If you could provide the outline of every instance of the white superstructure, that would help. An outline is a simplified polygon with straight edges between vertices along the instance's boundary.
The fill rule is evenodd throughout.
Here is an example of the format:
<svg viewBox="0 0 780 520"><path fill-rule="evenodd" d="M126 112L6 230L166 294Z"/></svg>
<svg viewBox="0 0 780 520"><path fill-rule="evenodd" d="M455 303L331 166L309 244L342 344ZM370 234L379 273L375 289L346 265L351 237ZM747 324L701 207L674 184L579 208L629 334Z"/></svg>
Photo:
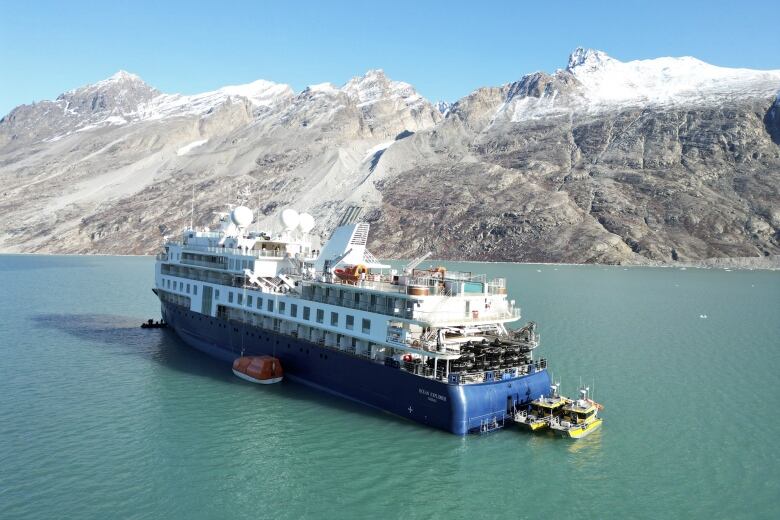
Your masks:
<svg viewBox="0 0 780 520"><path fill-rule="evenodd" d="M311 216L290 210L282 211L280 229L273 233L252 231L253 215L247 207L239 207L221 215L218 231L186 229L180 240L168 241L156 260L156 291L161 300L173 303L205 316L245 323L307 340L382 363L395 359L410 364L409 369L420 375L442 379L454 371L477 382L483 369L492 368L487 361L474 361L474 356L464 358L464 344L513 341L526 347L518 360L501 364L500 369L521 373L533 364L531 352L538 340L533 329L523 329L524 337L508 333L505 324L520 319L520 309L507 299L505 279L488 280L484 275L449 271L442 267L416 268L422 259L398 270L379 261L366 249L369 227L367 223L346 224L336 229L320 252L312 249L309 233L315 224Z"/></svg>

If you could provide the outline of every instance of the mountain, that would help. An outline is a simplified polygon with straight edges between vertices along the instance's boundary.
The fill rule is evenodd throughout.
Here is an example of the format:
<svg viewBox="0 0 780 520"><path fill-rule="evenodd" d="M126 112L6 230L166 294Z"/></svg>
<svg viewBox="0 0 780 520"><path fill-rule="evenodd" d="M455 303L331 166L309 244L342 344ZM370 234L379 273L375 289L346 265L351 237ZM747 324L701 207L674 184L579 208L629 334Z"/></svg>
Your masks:
<svg viewBox="0 0 780 520"><path fill-rule="evenodd" d="M621 62L597 50L576 49L565 68L551 73L537 72L502 86L481 88L454 103L429 103L410 84L392 80L376 69L338 86L323 82L296 93L288 86L263 80L191 96L161 93L131 74L120 72L109 79L62 94L58 99L18 107L0 121L0 223L0 248L7 251L103 253L152 253L166 236L188 224L194 198L196 225L210 225L212 213L239 201L258 209L262 226L271 227L285 206L309 211L318 218L318 233L325 238L347 205L361 206L374 228L371 247L384 257L408 257L430 250L439 258L519 261L638 263L694 262L709 258L770 257L780 254L780 72L715 67L690 57Z"/></svg>

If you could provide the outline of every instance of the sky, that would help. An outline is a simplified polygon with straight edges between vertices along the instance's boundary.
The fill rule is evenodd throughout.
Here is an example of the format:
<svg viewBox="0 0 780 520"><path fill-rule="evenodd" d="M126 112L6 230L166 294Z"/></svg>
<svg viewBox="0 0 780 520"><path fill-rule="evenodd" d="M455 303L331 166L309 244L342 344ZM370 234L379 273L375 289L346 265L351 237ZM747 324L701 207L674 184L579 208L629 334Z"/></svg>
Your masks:
<svg viewBox="0 0 780 520"><path fill-rule="evenodd" d="M0 0L0 117L18 105L57 97L61 92L107 78L121 68L139 75L149 84L165 92L191 94L261 79L290 84L297 92L309 85L327 81L340 85L372 68L382 68L390 78L409 82L430 101L454 101L480 87L502 85L537 70L552 71L566 66L569 53L578 46L602 50L621 61L668 56L694 56L715 65L780 70L780 31L777 24L780 9L776 1L584 1L435 1L356 2L295 0L288 2L212 2L161 0L51 2L30 0Z"/></svg>

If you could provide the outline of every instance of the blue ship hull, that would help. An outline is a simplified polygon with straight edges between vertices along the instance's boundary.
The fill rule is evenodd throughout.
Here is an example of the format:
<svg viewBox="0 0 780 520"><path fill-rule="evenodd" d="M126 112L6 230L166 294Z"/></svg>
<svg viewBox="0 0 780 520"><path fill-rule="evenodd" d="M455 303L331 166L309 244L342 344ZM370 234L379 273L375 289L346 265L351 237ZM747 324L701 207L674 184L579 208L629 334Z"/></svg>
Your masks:
<svg viewBox="0 0 780 520"><path fill-rule="evenodd" d="M461 435L478 432L509 419L513 409L549 393L550 377L545 369L517 378L486 383L459 385L430 379L301 339L257 327L207 316L167 302L162 302L163 320L189 345L228 364L240 356L242 347L245 355L273 355L281 361L286 377L294 381L437 428Z"/></svg>

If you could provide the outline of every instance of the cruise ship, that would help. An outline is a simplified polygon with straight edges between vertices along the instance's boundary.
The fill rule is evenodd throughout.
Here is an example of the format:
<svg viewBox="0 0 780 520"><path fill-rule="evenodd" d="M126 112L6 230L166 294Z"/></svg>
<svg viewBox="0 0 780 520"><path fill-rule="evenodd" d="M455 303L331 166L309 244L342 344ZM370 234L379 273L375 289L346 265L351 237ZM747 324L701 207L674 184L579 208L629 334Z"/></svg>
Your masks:
<svg viewBox="0 0 780 520"><path fill-rule="evenodd" d="M448 270L440 266L420 267L427 255L396 269L378 260L366 249L370 224L350 219L348 213L321 249L313 249L310 234L315 225L313 217L288 209L282 211L280 229L272 233L253 228L254 213L243 205L219 215L219 229L186 229L179 239L167 241L155 260L155 293L160 301L163 320L185 343L225 363L227 370L238 357L268 355L280 360L285 378L425 425L461 435L491 431L511 422L515 412L536 399L549 394L551 382L544 359L533 359L539 338L533 323L512 329L521 317L520 308L508 298L505 278L487 279L485 275Z"/></svg>

